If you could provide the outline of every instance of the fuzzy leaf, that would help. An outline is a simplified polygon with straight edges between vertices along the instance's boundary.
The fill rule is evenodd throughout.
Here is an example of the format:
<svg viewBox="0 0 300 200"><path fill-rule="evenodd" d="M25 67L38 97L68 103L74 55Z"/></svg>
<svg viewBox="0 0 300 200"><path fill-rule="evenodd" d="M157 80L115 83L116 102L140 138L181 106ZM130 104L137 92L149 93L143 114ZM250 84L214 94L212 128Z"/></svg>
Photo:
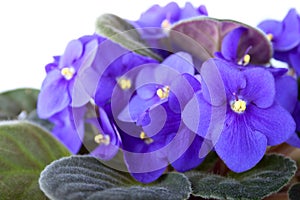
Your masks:
<svg viewBox="0 0 300 200"><path fill-rule="evenodd" d="M49 198L56 200L61 199L70 199L74 200L79 199L98 199L139 199L143 200L152 199L187 199L191 192L190 184L186 177L182 174L176 173L169 173L164 175L156 181L148 185L146 185L136 182L128 173L115 170L104 165L96 158L89 156L71 156L54 162L45 168L45 169L41 174L39 182L41 188Z"/></svg>
<svg viewBox="0 0 300 200"><path fill-rule="evenodd" d="M300 183L295 183L297 184L292 185L288 192L289 196L289 199L292 200L299 200L300 198Z"/></svg>
<svg viewBox="0 0 300 200"><path fill-rule="evenodd" d="M238 52L243 52L239 55L240 59L244 54L245 50L250 46L252 47L249 51L251 58L250 63L255 64L264 64L268 63L272 55L272 51L270 43L266 37L262 32L255 28L235 21L229 20L218 20L213 18L205 17L201 17L190 20L186 20L178 23L173 26L170 32L170 40L178 46L180 50L184 50L192 54L201 60L201 61L205 61L209 58L214 57L214 53L220 51L221 47L222 41L226 34L232 30L238 27L244 27L248 30L241 38L239 45Z"/></svg>
<svg viewBox="0 0 300 200"><path fill-rule="evenodd" d="M39 174L44 168L47 165L53 161L62 157L70 155L67 149L65 148L46 131L38 126L27 122L17 121L0 122L0 189L1 199L46 199L45 195L40 191L38 183Z"/></svg>
<svg viewBox="0 0 300 200"><path fill-rule="evenodd" d="M0 119L14 119L18 116L23 112L29 113L30 112L36 108L36 103L39 91L34 89L24 88L21 89L18 89L5 92L1 93L0 96Z"/></svg>
<svg viewBox="0 0 300 200"><path fill-rule="evenodd" d="M192 183L193 193L195 196L199 196L203 198L226 199L242 199L246 200L255 199L261 199L272 194L277 192L289 182L294 175L296 171L296 165L294 161L288 158L282 156L276 155L268 155L263 158L259 164L250 170L246 172L237 174L235 173L231 173L226 177L221 176L213 174L204 173L199 171L191 171L186 173L186 175Z"/></svg>
<svg viewBox="0 0 300 200"><path fill-rule="evenodd" d="M128 22L117 16L112 14L104 14L98 18L96 26L96 32L99 34L111 39L111 40L116 42L128 49L135 52L145 56L151 57L157 60L161 61L162 59L160 56L153 52L141 37L137 30L130 24Z"/></svg>

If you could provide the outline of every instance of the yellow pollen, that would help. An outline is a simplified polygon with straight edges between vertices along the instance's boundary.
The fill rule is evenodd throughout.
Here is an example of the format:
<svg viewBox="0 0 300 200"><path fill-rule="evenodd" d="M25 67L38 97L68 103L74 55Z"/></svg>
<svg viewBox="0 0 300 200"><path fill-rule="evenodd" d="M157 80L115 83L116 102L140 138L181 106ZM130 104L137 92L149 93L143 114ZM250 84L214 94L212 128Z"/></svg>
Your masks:
<svg viewBox="0 0 300 200"><path fill-rule="evenodd" d="M165 29L169 29L171 26L171 24L169 20L167 19L166 19L162 21L161 26L161 27Z"/></svg>
<svg viewBox="0 0 300 200"><path fill-rule="evenodd" d="M75 69L72 67L64 67L66 68L62 68L61 71L62 77L63 75L66 80L71 80L73 77L75 73Z"/></svg>
<svg viewBox="0 0 300 200"><path fill-rule="evenodd" d="M164 99L168 97L169 96L170 88L169 86L164 86L166 87L161 88L156 91L157 96L161 99Z"/></svg>
<svg viewBox="0 0 300 200"><path fill-rule="evenodd" d="M140 139L142 139L146 144L150 144L153 143L154 140L152 138L148 137L144 131L141 131L140 135Z"/></svg>
<svg viewBox="0 0 300 200"><path fill-rule="evenodd" d="M118 82L118 84L122 90L127 90L131 88L132 84L130 79L124 78L119 78L117 82Z"/></svg>
<svg viewBox="0 0 300 200"><path fill-rule="evenodd" d="M246 109L246 102L242 100L238 100L236 101L235 99L235 101L231 103L231 108L234 112L239 113L243 113Z"/></svg>
<svg viewBox="0 0 300 200"><path fill-rule="evenodd" d="M251 58L249 54L246 54L243 59L243 64L245 65L249 64Z"/></svg>
<svg viewBox="0 0 300 200"><path fill-rule="evenodd" d="M99 134L95 136L94 139L96 143L101 144L109 145L110 141L110 136L108 135Z"/></svg>
<svg viewBox="0 0 300 200"><path fill-rule="evenodd" d="M266 34L268 35L266 36L269 41L272 41L273 37L273 34L269 33L270 34Z"/></svg>

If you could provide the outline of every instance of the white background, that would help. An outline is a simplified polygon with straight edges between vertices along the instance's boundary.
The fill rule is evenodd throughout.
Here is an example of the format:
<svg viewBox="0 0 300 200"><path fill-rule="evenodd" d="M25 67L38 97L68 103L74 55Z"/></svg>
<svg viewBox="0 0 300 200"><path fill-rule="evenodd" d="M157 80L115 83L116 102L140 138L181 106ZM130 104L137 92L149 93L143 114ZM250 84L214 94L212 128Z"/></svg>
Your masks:
<svg viewBox="0 0 300 200"><path fill-rule="evenodd" d="M165 5L170 1L166 0L55 0L0 0L0 92L21 87L26 87L39 88L45 76L44 67L47 63L52 62L52 56L62 54L67 43L71 40L84 35L93 34L95 29L95 21L97 17L104 13L112 13L124 18L134 20L138 19L139 15L153 4ZM290 8L294 7L300 12L300 0L251 0L246 1L242 0L190 0L195 7L202 4L206 5L210 17L226 19L233 19L254 26L264 19L273 19L282 20ZM179 5L183 6L186 1L179 0L175 0Z"/></svg>

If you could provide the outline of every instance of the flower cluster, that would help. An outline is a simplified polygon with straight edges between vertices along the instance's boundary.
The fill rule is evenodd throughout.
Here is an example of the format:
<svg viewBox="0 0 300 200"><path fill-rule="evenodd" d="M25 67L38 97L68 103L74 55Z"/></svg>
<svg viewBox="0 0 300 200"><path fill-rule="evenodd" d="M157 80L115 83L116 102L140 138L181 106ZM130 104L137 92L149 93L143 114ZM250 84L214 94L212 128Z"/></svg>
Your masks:
<svg viewBox="0 0 300 200"><path fill-rule="evenodd" d="M282 22L272 20L264 21L255 28L236 22L209 18L205 6L195 7L188 2L182 9L174 2L163 7L156 5L147 10L137 21L123 21L134 27L152 52L160 56L159 60L135 52L103 35L95 34L81 37L68 43L63 55L54 57L54 61L46 66L47 75L42 85L38 101L38 113L41 118L49 119L54 125L52 132L74 155L84 148L92 155L103 160L109 160L121 153L127 168L134 178L144 183L155 181L170 165L180 173L198 167L209 152L213 150L231 171L242 172L251 169L262 159L268 147L286 142L300 148L300 141L297 134L300 129L300 104L298 100L298 91L297 78L300 74L300 17L293 8Z"/></svg>

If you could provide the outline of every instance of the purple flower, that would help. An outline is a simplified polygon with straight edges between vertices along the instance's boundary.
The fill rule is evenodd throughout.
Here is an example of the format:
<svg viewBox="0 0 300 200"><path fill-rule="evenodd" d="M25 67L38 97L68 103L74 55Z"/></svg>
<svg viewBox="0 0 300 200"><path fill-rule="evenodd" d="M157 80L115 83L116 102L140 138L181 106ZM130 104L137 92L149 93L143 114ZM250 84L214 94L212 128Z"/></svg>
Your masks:
<svg viewBox="0 0 300 200"><path fill-rule="evenodd" d="M61 111L55 114L49 118L49 121L53 123L55 125L54 126L51 132L56 138L60 141L74 154L78 153L82 144L83 139L84 135L84 116L86 109L85 107L71 108L73 107L68 106Z"/></svg>
<svg viewBox="0 0 300 200"><path fill-rule="evenodd" d="M283 21L271 20L266 20L260 23L258 26L261 29L266 33L268 38L269 38L273 45L274 51L274 58L287 63L296 70L298 76L300 73L300 17L295 9L290 9Z"/></svg>
<svg viewBox="0 0 300 200"><path fill-rule="evenodd" d="M98 133L94 138L95 142L99 145L94 149L89 153L94 156L103 160L109 160L115 156L118 151L120 146L121 146L121 139L118 131L115 125L113 120L109 118L107 114L104 109L100 107L98 113L99 117L87 120L90 123L96 127L99 132Z"/></svg>
<svg viewBox="0 0 300 200"><path fill-rule="evenodd" d="M201 74L203 79L204 97L216 110L225 107L227 108L225 115L217 116L219 121L224 121L223 129L219 136L211 135L200 135L204 137L209 137L215 145L215 150L220 157L230 169L236 172L243 172L255 166L263 156L268 145L276 145L286 141L295 132L295 123L290 113L280 106L275 99L275 83L273 75L268 71L262 68L251 68L241 71L231 63L218 59L211 59L204 63L201 70ZM214 94L221 94L225 92L225 96L209 96L208 88L215 88ZM222 81L223 87L219 86L218 78Z"/></svg>
<svg viewBox="0 0 300 200"><path fill-rule="evenodd" d="M172 24L181 20L203 15L207 16L207 12L206 7L202 5L197 8L194 7L191 3L187 2L184 7L185 8L180 8L177 3L173 2L166 5L167 6L162 7L158 5L154 5L141 15L139 20L132 22L136 28L155 28L153 27L159 28L163 28L161 29L152 29L152 33L151 29L147 29L144 33L143 31L141 35L144 39L157 38L165 37L166 35L163 29L171 28L170 27Z"/></svg>
<svg viewBox="0 0 300 200"><path fill-rule="evenodd" d="M292 114L293 118L294 118L296 125L296 131L286 142L291 145L295 147L300 148L300 103L298 100L295 107L295 108Z"/></svg>
<svg viewBox="0 0 300 200"><path fill-rule="evenodd" d="M177 3L172 2L162 7L158 5L154 5L145 12L141 14L140 18L136 21L129 21L139 32L141 36L148 44L153 50L159 54L164 58L170 55L169 51L171 51L169 41L166 41L169 29L171 28L172 24L179 22L181 20L187 19L198 16L207 16L207 12L206 7L202 5L197 8L194 7L191 3L187 2L183 8L180 8Z"/></svg>
<svg viewBox="0 0 300 200"><path fill-rule="evenodd" d="M289 112L292 113L295 109L295 107L297 102L298 92L298 87L296 79L294 77L287 75L282 75L284 76L279 76L275 77L275 82L276 94L275 98L278 103Z"/></svg>
<svg viewBox="0 0 300 200"><path fill-rule="evenodd" d="M130 79L130 77L122 76L127 72L135 68L148 63L157 63L157 61L148 57L142 56L133 52L127 52L127 53L118 57L110 63L107 67L103 66L99 62L97 67L104 71L99 79L96 90L95 97L95 101L98 106L103 106L109 104L113 91L114 87L120 87L124 92L129 91L133 88L133 80ZM117 45L110 45L114 49L110 49L107 53L111 54L111 52L118 51L114 48L118 49L123 48ZM105 51L98 57L102 58L101 55L105 58Z"/></svg>
<svg viewBox="0 0 300 200"><path fill-rule="evenodd" d="M67 46L64 53L61 57L55 57L54 63L46 65L47 76L44 81L39 95L37 109L38 113L41 118L48 118L70 106L80 107L89 101L91 95L83 84L88 84L85 82L92 82L91 77L87 77L86 74L91 74L90 67L97 52L98 40L97 36L91 36L87 38L87 36L80 39L71 41Z"/></svg>
<svg viewBox="0 0 300 200"><path fill-rule="evenodd" d="M294 9L290 9L283 21L271 20L266 20L262 22L258 25L258 28L262 29L267 35L267 36L271 41L273 45L274 50L277 51L286 51L290 50L299 45L300 41L300 20L296 10Z"/></svg>
<svg viewBox="0 0 300 200"><path fill-rule="evenodd" d="M165 170L169 163L178 171L186 171L198 166L204 158L199 156L200 149L202 145L203 139L194 132L188 128L182 120L182 113L181 109L184 108L191 99L196 96L195 92L201 89L200 83L194 76L194 69L191 56L183 52L179 52L168 57L163 63L144 66L139 72L135 82L137 89L133 96L129 95L130 100L128 105L122 105L118 117L120 121L126 124L125 130L120 133L122 140L125 161L131 174L138 180L145 183L153 181L159 177Z"/></svg>
<svg viewBox="0 0 300 200"><path fill-rule="evenodd" d="M217 57L242 66L247 66L256 64L264 64L269 61L264 58L270 56L269 47L267 42L263 42L256 38L264 39L262 35L257 31L253 28L243 26L239 26L226 34L222 41L221 46L221 52L215 52L215 56Z"/></svg>

